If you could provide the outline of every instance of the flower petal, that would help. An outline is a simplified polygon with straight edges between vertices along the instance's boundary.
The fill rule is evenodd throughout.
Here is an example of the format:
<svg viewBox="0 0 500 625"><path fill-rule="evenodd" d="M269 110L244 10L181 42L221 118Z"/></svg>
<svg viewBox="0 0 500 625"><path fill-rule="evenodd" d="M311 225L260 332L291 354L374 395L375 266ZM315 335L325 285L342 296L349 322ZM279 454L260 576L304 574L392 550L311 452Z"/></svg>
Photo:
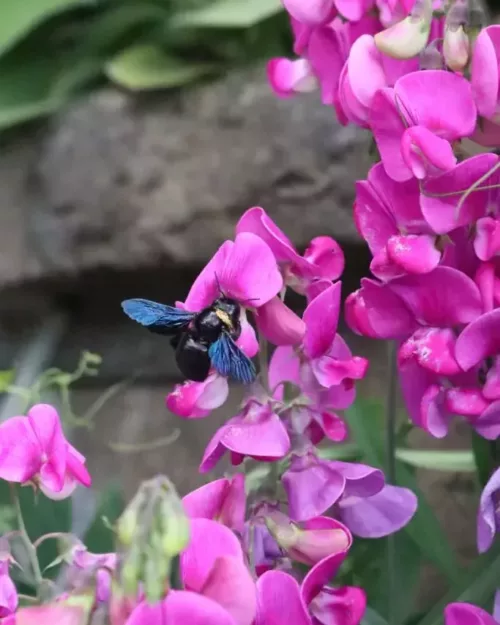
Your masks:
<svg viewBox="0 0 500 625"><path fill-rule="evenodd" d="M226 241L220 247L212 258L200 273L193 284L184 303L185 309L194 312L198 312L210 305L219 297L220 293L219 289L220 277L227 260L231 253L235 244L231 241Z"/></svg>
<svg viewBox="0 0 500 625"><path fill-rule="evenodd" d="M304 313L303 317L306 327L303 343L305 353L309 359L318 358L327 352L331 346L336 334L340 309L341 283L336 282L317 296L307 307Z"/></svg>
<svg viewBox="0 0 500 625"><path fill-rule="evenodd" d="M154 618L146 617L139 621L132 623L131 618L127 621L127 625L154 625L158 624L179 625L185 625L187 622L190 625L239 625L227 611L215 601L195 593L183 591L172 591L171 589L163 603L163 615L160 620L154 620Z"/></svg>
<svg viewBox="0 0 500 625"><path fill-rule="evenodd" d="M0 478L10 482L17 482L22 483L28 481L39 471L41 464L41 449L27 418L19 416L11 418L0 424Z"/></svg>
<svg viewBox="0 0 500 625"><path fill-rule="evenodd" d="M500 83L498 53L500 50L500 27L496 25L485 27L480 31L475 41L471 65L471 83L473 96L480 114L487 118L493 117L497 108L499 87Z"/></svg>
<svg viewBox="0 0 500 625"><path fill-rule="evenodd" d="M445 625L498 625L496 620L483 609L471 604L465 603L451 603L445 607L444 613L445 621Z"/></svg>
<svg viewBox="0 0 500 625"><path fill-rule="evenodd" d="M458 362L465 372L480 362L485 358L500 353L500 310L496 309L479 317L467 326L457 339L455 355Z"/></svg>
<svg viewBox="0 0 500 625"><path fill-rule="evenodd" d="M275 297L256 310L256 319L258 327L267 340L273 344L278 346L291 345L298 345L301 341L304 335L305 329L305 324L279 297Z"/></svg>
<svg viewBox="0 0 500 625"><path fill-rule="evenodd" d="M257 612L256 625L302 625L313 625L301 595L300 588L297 581L290 575L281 571L267 571L257 581Z"/></svg>

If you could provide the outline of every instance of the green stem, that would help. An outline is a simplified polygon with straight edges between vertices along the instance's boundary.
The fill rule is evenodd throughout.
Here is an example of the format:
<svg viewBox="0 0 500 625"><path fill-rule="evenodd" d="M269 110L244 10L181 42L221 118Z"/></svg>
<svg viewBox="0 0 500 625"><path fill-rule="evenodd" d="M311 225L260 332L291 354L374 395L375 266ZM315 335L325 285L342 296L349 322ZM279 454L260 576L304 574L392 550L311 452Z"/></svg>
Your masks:
<svg viewBox="0 0 500 625"><path fill-rule="evenodd" d="M389 483L394 484L396 481L396 458L395 454L396 448L397 376L397 347L395 342L389 342L388 347L388 380L386 406L387 417L386 426L386 460L387 466L386 473ZM397 558L395 540L394 534L387 538L387 556L388 574L389 600L388 604L389 608L388 620L390 625L396 625L397 616L395 613L395 598L397 594Z"/></svg>
<svg viewBox="0 0 500 625"><path fill-rule="evenodd" d="M261 383L269 394L269 387L268 364L268 347L267 340L263 337L262 333L259 333L259 365L260 367Z"/></svg>
<svg viewBox="0 0 500 625"><path fill-rule="evenodd" d="M43 582L43 578L38 560L36 549L29 536L24 521L20 501L16 485L11 483L10 485L11 496L16 516L17 523L19 528L19 533L29 559L33 573L37 594L41 585Z"/></svg>

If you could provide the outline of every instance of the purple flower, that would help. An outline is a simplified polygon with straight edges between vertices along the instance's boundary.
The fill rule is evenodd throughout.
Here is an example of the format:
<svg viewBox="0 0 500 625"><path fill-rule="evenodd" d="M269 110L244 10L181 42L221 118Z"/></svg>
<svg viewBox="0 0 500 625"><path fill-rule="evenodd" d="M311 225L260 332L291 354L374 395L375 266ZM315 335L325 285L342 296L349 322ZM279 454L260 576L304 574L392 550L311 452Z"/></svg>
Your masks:
<svg viewBox="0 0 500 625"><path fill-rule="evenodd" d="M445 621L445 625L498 625L498 622L484 610L474 605L467 603L452 603L445 607L444 613Z"/></svg>
<svg viewBox="0 0 500 625"><path fill-rule="evenodd" d="M492 475L486 485L481 495L477 520L477 544L479 552L482 553L489 549L500 526L500 469L497 469Z"/></svg>

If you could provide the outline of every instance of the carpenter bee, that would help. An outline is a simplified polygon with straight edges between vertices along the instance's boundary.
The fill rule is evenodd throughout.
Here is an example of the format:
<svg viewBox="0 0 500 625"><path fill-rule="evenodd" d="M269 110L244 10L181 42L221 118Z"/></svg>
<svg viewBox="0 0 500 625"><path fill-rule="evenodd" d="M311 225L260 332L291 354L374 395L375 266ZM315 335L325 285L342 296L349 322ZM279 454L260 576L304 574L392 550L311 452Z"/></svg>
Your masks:
<svg viewBox="0 0 500 625"><path fill-rule="evenodd" d="M240 314L241 310L240 304L234 300L221 295L212 305L196 313L144 299L130 299L122 302L122 307L126 315L155 333L172 336L171 344L175 351L177 365L182 373L187 379L195 381L205 381L212 365L219 374L245 384L251 384L256 376L255 368L252 362L239 348L235 342L241 334Z"/></svg>

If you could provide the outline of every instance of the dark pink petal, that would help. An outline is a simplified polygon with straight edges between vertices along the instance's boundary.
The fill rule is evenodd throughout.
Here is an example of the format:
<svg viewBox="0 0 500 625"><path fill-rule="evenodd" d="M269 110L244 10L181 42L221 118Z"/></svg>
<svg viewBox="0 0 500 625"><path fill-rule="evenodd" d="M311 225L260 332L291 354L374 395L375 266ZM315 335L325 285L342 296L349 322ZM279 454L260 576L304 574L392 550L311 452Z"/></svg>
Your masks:
<svg viewBox="0 0 500 625"><path fill-rule="evenodd" d="M311 362L312 369L316 378L320 385L326 389L337 386L346 380L361 380L365 375L369 365L369 361L365 358L361 357L353 357L347 360L341 360L337 359L330 353Z"/></svg>
<svg viewBox="0 0 500 625"><path fill-rule="evenodd" d="M356 227L369 246L372 254L376 254L380 249L384 248L387 242L390 237L399 233L395 218L390 209L386 207L377 194L369 180L365 180L356 182L356 200L354 206L354 216ZM380 162L371 169L369 176L375 168L383 167ZM384 176L391 180L386 174L384 169Z"/></svg>
<svg viewBox="0 0 500 625"><path fill-rule="evenodd" d="M190 311L199 312L204 308L211 305L220 294L219 290L218 281L225 265L226 261L234 246L233 241L225 241L221 246L196 279L193 284L184 303L185 309Z"/></svg>
<svg viewBox="0 0 500 625"><path fill-rule="evenodd" d="M66 466L66 448L67 444L63 432L59 416L55 408L47 404L37 404L28 411L28 418L31 426L36 437L39 442L42 455L42 466L40 472L41 479L47 488L56 492L60 490L63 485Z"/></svg>
<svg viewBox="0 0 500 625"><path fill-rule="evenodd" d="M307 52L308 58L314 72L320 83L323 104L327 105L331 105L335 103L337 98L338 85L340 74L347 58L342 46L341 37L337 31L330 27L320 27L314 29L311 33Z"/></svg>
<svg viewBox="0 0 500 625"><path fill-rule="evenodd" d="M256 311L256 319L258 327L267 340L273 344L279 346L300 344L305 332L305 324L279 297L275 297L268 302Z"/></svg>
<svg viewBox="0 0 500 625"><path fill-rule="evenodd" d="M494 307L495 281L495 268L492 262L481 263L474 276L474 279L480 291L483 303L483 312L490 312Z"/></svg>
<svg viewBox="0 0 500 625"><path fill-rule="evenodd" d="M189 493L183 497L182 501L184 509L187 515L192 518L199 518L214 519L218 516L230 486L230 480L225 478L212 481Z"/></svg>
<svg viewBox="0 0 500 625"><path fill-rule="evenodd" d="M274 256L268 245L257 236L248 232L244 232L237 235L234 243L226 255L221 272L217 276L221 289L227 296L254 307L262 306L278 294L283 286L283 281Z"/></svg>
<svg viewBox="0 0 500 625"><path fill-rule="evenodd" d="M298 273L309 279L336 280L340 277L344 269L345 259L342 249L338 243L330 237L326 236L320 236L312 239L308 247L304 252L303 261L298 269Z"/></svg>
<svg viewBox="0 0 500 625"><path fill-rule="evenodd" d="M466 371L473 367L487 357L500 353L500 310L497 309L482 315L467 326L457 339L455 356L462 369Z"/></svg>
<svg viewBox="0 0 500 625"><path fill-rule="evenodd" d="M334 340L337 329L340 308L341 282L336 282L316 297L307 307L304 313L303 317L306 327L303 343L306 356L310 359L315 359L325 354L329 349Z"/></svg>
<svg viewBox="0 0 500 625"><path fill-rule="evenodd" d="M314 566L307 574L302 584L301 589L302 598L305 604L309 606L313 600L326 585L331 583L340 567L345 559L347 552L341 552L328 557L324 559Z"/></svg>
<svg viewBox="0 0 500 625"><path fill-rule="evenodd" d="M200 594L216 602L230 614L237 625L251 625L254 621L256 610L256 591L255 584L243 560L228 555L217 558L207 580L201 589Z"/></svg>
<svg viewBox="0 0 500 625"><path fill-rule="evenodd" d="M321 515L337 501L345 490L345 478L338 472L332 469L327 462L318 461L315 457L296 457L292 459L291 467L282 475L282 482L287 493L290 517L294 520L301 521L310 519Z"/></svg>
<svg viewBox="0 0 500 625"><path fill-rule="evenodd" d="M362 288L349 296L346 301L345 314L348 325L355 331L374 338L393 339L407 338L416 328L415 318L410 309L399 295L392 290L391 286L366 279L361 280Z"/></svg>
<svg viewBox="0 0 500 625"><path fill-rule="evenodd" d="M452 169L456 164L457 160L454 154L452 147L448 141L439 137L430 130L423 126L414 126L405 130L401 142L401 150L404 161L407 166L416 178L421 180L425 178L429 175L434 175Z"/></svg>
<svg viewBox="0 0 500 625"><path fill-rule="evenodd" d="M29 421L26 417L13 417L0 424L0 478L10 482L16 482L23 483L33 478L40 468L42 451L38 441L35 437Z"/></svg>
<svg viewBox="0 0 500 625"><path fill-rule="evenodd" d="M457 375L461 370L454 356L456 339L454 332L446 328L442 329L434 328L421 328L414 333L399 349L399 359L402 366L405 361L411 358L415 358L418 364L422 367L434 373L442 375Z"/></svg>
<svg viewBox="0 0 500 625"><path fill-rule="evenodd" d="M304 59L291 60L286 58L274 58L269 61L267 65L267 74L269 83L277 96L285 98L291 96L296 93L300 93L312 91L317 88L317 81L312 73L311 67L308 61Z"/></svg>
<svg viewBox="0 0 500 625"><path fill-rule="evenodd" d="M494 363L490 368L488 372L486 377L486 381L482 389L484 397L488 400L496 400L500 399L500 358L496 356Z"/></svg>
<svg viewBox="0 0 500 625"><path fill-rule="evenodd" d="M228 528L221 524L209 519L196 518L190 520L190 539L188 547L183 551L180 557L181 576L186 589L200 592L208 579L217 559L224 556L231 556L243 562L243 552L236 535Z"/></svg>
<svg viewBox="0 0 500 625"><path fill-rule="evenodd" d="M4 618L16 611L18 604L18 596L15 584L7 573L5 573L0 575L0 618Z"/></svg>
<svg viewBox="0 0 500 625"><path fill-rule="evenodd" d="M472 93L478 109L479 113L485 117L490 118L494 116L498 104L499 80L500 27L497 24L483 29L479 33L474 44L471 67L471 77Z"/></svg>
<svg viewBox="0 0 500 625"><path fill-rule="evenodd" d="M421 324L438 327L447 327L470 322L480 315L482 310L482 304L479 291L473 280L463 274L459 271L449 267L437 267L433 272L423 275L409 275L395 280L390 284L391 288L406 304Z"/></svg>
<svg viewBox="0 0 500 625"><path fill-rule="evenodd" d="M469 138L479 145L486 147L495 148L500 144L500 126L489 119L483 118L479 118L474 134Z"/></svg>
<svg viewBox="0 0 500 625"><path fill-rule="evenodd" d="M492 475L488 481L481 495L477 519L477 544L479 553L483 553L489 549L498 530L499 526L499 519L497 509L498 494L500 491L500 469L497 469Z"/></svg>
<svg viewBox="0 0 500 625"><path fill-rule="evenodd" d="M461 75L443 70L428 70L409 73L399 79L394 88L395 94L404 112L411 124L423 126L431 130L439 136L450 141L471 135L475 128L477 112L472 96L470 83ZM450 98L457 102L456 106L450 108Z"/></svg>
<svg viewBox="0 0 500 625"><path fill-rule="evenodd" d="M366 608L366 594L363 589L355 587L348 587L334 588L324 587L317 596L314 602L311 606L311 612L314 618L320 623L333 623L336 625L359 625L364 615Z"/></svg>
<svg viewBox="0 0 500 625"><path fill-rule="evenodd" d="M483 609L471 604L465 603L451 603L446 606L444 611L445 625L498 625L495 619Z"/></svg>
<svg viewBox="0 0 500 625"><path fill-rule="evenodd" d="M354 535L364 538L379 538L394 533L406 525L411 519L417 510L418 500L413 492L405 488L394 486L386 485L380 492L368 498L360 498L350 497L340 501L338 505L340 510L340 517Z"/></svg>
<svg viewBox="0 0 500 625"><path fill-rule="evenodd" d="M491 192L487 190L476 190L470 193L462 203L459 211L457 207L465 192L475 183L489 172L498 162L498 156L490 153L483 153L466 159L449 171L424 182L421 198L421 206L423 215L431 228L438 234L444 234L461 226L470 224L485 216L487 211ZM481 186L488 186L494 184L498 181L498 173L493 173L490 177L486 177Z"/></svg>
<svg viewBox="0 0 500 625"><path fill-rule="evenodd" d="M384 488L385 482L384 476L381 470L362 464L351 462L332 461L328 463L330 467L344 476L346 483L344 494L345 497L352 495L362 497L369 497L379 492Z"/></svg>
<svg viewBox="0 0 500 625"><path fill-rule="evenodd" d="M90 487L92 483L91 477L85 465L85 458L71 445L67 442L66 470L66 474L77 481L79 483L86 487Z"/></svg>
<svg viewBox="0 0 500 625"><path fill-rule="evenodd" d="M477 417L486 410L490 403L484 399L481 389L475 388L455 388L447 389L445 403L446 409L451 413L460 415Z"/></svg>
<svg viewBox="0 0 500 625"><path fill-rule="evenodd" d="M127 625L185 625L189 622L189 625L239 625L230 614L222 606L208 598L192 592L180 591L174 591L170 590L163 602L163 614L160 620L156 621L151 619L151 617L132 622L131 620L127 621Z"/></svg>
<svg viewBox="0 0 500 625"><path fill-rule="evenodd" d="M404 161L401 149L401 140L406 128L396 103L394 88L383 88L375 94L370 111L369 123L375 138L384 168L389 177L396 181L401 182L408 180L412 177L412 173Z"/></svg>
<svg viewBox="0 0 500 625"><path fill-rule="evenodd" d="M489 260L500 253L500 222L496 219L489 217L485 217L478 220L476 224L476 234L474 242L474 249L479 259L485 261Z"/></svg>
<svg viewBox="0 0 500 625"><path fill-rule="evenodd" d="M349 431L347 425L339 416L334 413L328 412L315 412L313 414L313 418L320 427L322 431L327 438L335 442L343 442L348 437Z"/></svg>
<svg viewBox="0 0 500 625"><path fill-rule="evenodd" d="M441 253L435 248L435 237L428 235L399 235L390 237L387 243L387 251L389 259L407 273L422 274L428 273L437 267L441 257Z"/></svg>
<svg viewBox="0 0 500 625"><path fill-rule="evenodd" d="M257 581L257 614L255 625L301 625L313 625L301 596L299 584L291 575L281 571L267 571Z"/></svg>

